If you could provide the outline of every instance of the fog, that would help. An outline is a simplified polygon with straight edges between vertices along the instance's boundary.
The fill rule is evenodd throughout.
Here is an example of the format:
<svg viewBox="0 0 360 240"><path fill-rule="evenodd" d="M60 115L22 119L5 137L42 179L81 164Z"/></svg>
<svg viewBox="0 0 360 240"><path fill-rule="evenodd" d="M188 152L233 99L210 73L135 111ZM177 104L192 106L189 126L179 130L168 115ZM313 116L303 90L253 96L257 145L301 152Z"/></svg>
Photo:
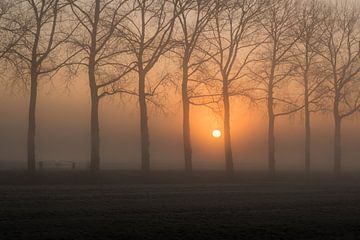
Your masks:
<svg viewBox="0 0 360 240"><path fill-rule="evenodd" d="M71 83L71 87L66 87L64 81L58 79L50 83L46 83L41 87L37 112L37 147L36 152L39 161L73 161L77 163L77 167L83 169L88 167L90 145L89 140L89 118L90 104L86 79L76 79ZM140 146L138 108L136 99L115 97L103 100L100 109L101 157L101 169L140 169ZM232 132L235 168L245 170L264 170L268 168L267 153L267 144L266 113L262 110L261 105L253 107L233 97L231 114ZM183 169L183 154L181 129L182 123L180 94L173 88L168 94L167 106L169 110L164 113L155 108L150 109L151 169ZM26 169L26 142L28 97L26 93L7 87L1 87L0 114L1 118L0 133L0 169ZM223 139L215 139L211 137L211 130L221 128L221 116L206 108L195 106L191 107L192 137L195 170L208 169L224 170ZM277 122L277 169L282 170L300 170L304 169L303 150L304 141L302 113L298 113L294 116L280 118ZM324 114L316 113L313 118L312 167L315 171L330 171L333 167L333 130L331 114ZM360 140L360 127L357 119L349 119L344 122L343 131L343 162L345 171L360 171L360 151L358 147Z"/></svg>

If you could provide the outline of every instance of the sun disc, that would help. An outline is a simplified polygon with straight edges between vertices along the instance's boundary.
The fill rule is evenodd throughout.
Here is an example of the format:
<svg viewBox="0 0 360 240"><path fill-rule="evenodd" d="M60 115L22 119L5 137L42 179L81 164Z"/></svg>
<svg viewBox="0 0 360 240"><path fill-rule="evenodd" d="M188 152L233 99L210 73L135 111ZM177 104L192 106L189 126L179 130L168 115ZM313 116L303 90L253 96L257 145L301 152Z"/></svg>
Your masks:
<svg viewBox="0 0 360 240"><path fill-rule="evenodd" d="M222 134L221 131L216 129L217 130L213 130L212 135L214 138L220 138Z"/></svg>

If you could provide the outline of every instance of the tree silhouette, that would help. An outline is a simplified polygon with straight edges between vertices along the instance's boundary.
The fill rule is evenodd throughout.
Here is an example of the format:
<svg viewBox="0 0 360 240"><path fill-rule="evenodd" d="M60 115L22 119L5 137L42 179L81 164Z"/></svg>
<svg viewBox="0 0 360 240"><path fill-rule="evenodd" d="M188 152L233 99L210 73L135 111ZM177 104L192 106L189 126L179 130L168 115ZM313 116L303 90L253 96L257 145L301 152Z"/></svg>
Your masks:
<svg viewBox="0 0 360 240"><path fill-rule="evenodd" d="M73 14L80 27L79 31L73 35L69 42L75 47L75 51L79 52L77 61L72 63L86 68L87 72L91 101L90 130L91 143L90 150L90 169L93 171L98 171L100 167L100 144L99 121L99 106L100 100L104 97L122 93L135 94L134 92L126 89L127 81L127 77L134 68L127 55L128 51L125 44L121 43L125 40L122 35L121 23L134 11L134 6L128 1L103 0L81 1L68 0Z"/></svg>
<svg viewBox="0 0 360 240"><path fill-rule="evenodd" d="M135 70L137 72L138 88L138 96L140 112L140 125L141 147L141 167L143 171L150 171L150 141L148 121L148 108L147 104L150 99L154 95L166 78L166 77L160 79L152 86L148 78L149 73L154 67L161 57L173 47L172 38L176 18L175 9L176 1L164 0L135 0L136 5L135 10L127 19L126 24L123 25L125 38L128 45L130 54L134 60Z"/></svg>
<svg viewBox="0 0 360 240"><path fill-rule="evenodd" d="M260 13L261 1L244 0L242 1L229 1L225 3L222 1L216 1L216 9L214 12L214 18L210 25L209 42L213 49L210 55L212 62L216 67L218 76L214 77L221 82L221 95L223 103L224 125L224 148L226 168L228 172L234 172L233 156L231 142L230 112L230 97L238 95L246 95L245 91L246 87L235 83L240 80L244 80L245 74L245 67L252 61L251 56L259 46L260 42L254 38L256 34L257 29L255 24L258 16Z"/></svg>
<svg viewBox="0 0 360 240"><path fill-rule="evenodd" d="M191 142L190 119L190 111L191 99L194 95L195 87L202 84L197 75L201 70L201 65L205 63L208 59L205 54L201 53L198 48L201 40L204 40L203 35L207 25L213 16L214 1L208 0L198 0L194 1L190 0L178 0L176 5L177 17L179 24L180 32L178 41L180 50L176 52L179 56L181 60L182 75L181 90L183 113L183 142L185 166L185 170L188 172L192 172L192 151ZM192 86L194 83L196 86Z"/></svg>
<svg viewBox="0 0 360 240"><path fill-rule="evenodd" d="M304 118L305 122L304 126L305 134L305 146L304 151L305 169L306 173L310 173L311 165L311 114L324 109L326 95L328 92L324 85L325 79L322 72L318 70L321 69L318 51L320 47L320 41L322 37L322 33L321 25L324 18L321 11L324 6L323 4L316 0L312 0L310 1L303 1L297 18L296 28L299 35L299 41L296 43L293 51L294 63L297 69L296 71L302 88L302 93L304 101Z"/></svg>
<svg viewBox="0 0 360 240"><path fill-rule="evenodd" d="M77 53L61 54L59 50L75 29L64 29L65 26L64 21L61 17L67 4L61 0L19 0L15 2L17 9L12 12L14 21L20 26L20 29L26 29L26 33L20 32L21 36L18 37L19 41L10 51L11 55L9 58L16 68L19 77L25 80L30 86L30 96L28 122L27 153L28 170L32 172L36 170L35 146L36 124L36 111L39 81L44 76L53 76Z"/></svg>
<svg viewBox="0 0 360 240"><path fill-rule="evenodd" d="M259 60L258 69L252 69L254 80L258 82L258 91L260 95L266 95L263 97L259 97L258 100L265 100L267 106L268 122L268 150L269 172L274 175L276 169L275 148L275 121L277 117L288 115L296 112L301 109L290 97L286 95L282 88L283 86L288 84L290 77L294 74L295 68L292 64L292 57L291 50L299 39L299 35L294 35L293 29L296 24L296 5L294 0L272 0L267 2L263 13L260 17L259 21L262 26L262 31L265 35L267 40L263 47Z"/></svg>
<svg viewBox="0 0 360 240"><path fill-rule="evenodd" d="M351 116L359 112L360 108L360 81L358 80L360 76L360 45L359 12L355 5L345 2L343 3L331 4L326 8L324 13L327 17L324 22L323 27L324 34L321 39L322 48L319 52L322 58L324 67L323 71L327 79L329 89L331 93L332 111L334 122L334 172L338 174L341 170L342 145L341 144L341 132L342 120Z"/></svg>

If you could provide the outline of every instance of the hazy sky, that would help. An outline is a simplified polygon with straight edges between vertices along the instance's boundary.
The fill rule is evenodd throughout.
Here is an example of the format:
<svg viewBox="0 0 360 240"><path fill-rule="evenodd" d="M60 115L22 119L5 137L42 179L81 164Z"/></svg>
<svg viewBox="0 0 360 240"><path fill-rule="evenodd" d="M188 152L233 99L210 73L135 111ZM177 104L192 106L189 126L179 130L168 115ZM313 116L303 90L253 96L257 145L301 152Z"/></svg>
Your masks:
<svg viewBox="0 0 360 240"><path fill-rule="evenodd" d="M69 160L77 162L83 167L87 165L89 153L89 115L90 103L85 79L75 80L68 91L64 83L58 80L51 84L44 84L40 91L37 114L37 154L38 160ZM100 113L101 133L101 168L113 168L132 169L140 167L138 107L135 100L126 100L122 102L117 99L110 99L102 102ZM238 101L233 101L232 108L232 132L235 168L250 169L267 169L267 161L266 114L260 109L250 110L249 106L242 104ZM17 168L26 166L26 146L27 112L28 96L20 92L15 94L11 93L9 89L1 88L0 105L1 124L0 129L0 168ZM181 126L181 112L180 93L169 92L173 100L169 100L168 107L173 110L165 115L152 109L150 118L151 150L151 164L153 169L166 169L183 168ZM191 111L192 119L193 156L195 169L224 169L222 139L215 139L211 137L212 130L217 128L221 129L221 118L209 110L199 107L193 107ZM277 165L279 169L298 168L303 168L303 133L301 116L290 119L286 117L277 122ZM318 116L314 119L313 128L313 166L317 169L332 169L333 165L332 154L332 121L330 113L328 116ZM343 132L343 139L344 169L360 170L360 151L358 147L360 142L360 128L359 119L345 121Z"/></svg>

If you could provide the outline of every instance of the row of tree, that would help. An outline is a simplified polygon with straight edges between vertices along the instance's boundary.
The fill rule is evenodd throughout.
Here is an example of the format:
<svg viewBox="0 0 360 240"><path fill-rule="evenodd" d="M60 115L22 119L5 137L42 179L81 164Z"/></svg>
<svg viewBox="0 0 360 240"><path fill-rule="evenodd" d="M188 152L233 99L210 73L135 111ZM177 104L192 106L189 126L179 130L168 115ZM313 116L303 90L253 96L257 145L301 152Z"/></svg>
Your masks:
<svg viewBox="0 0 360 240"><path fill-rule="evenodd" d="M268 149L269 171L274 174L276 168L275 151L275 121L279 117L303 111L305 118L305 169L309 173L311 160L311 114L318 111L331 111L334 119L334 172L341 172L341 125L343 119L360 112L360 27L358 6L355 1L289 0L66 0L0 0L0 58L4 66L15 70L2 76L25 84L30 94L28 128L28 171L36 171L35 145L37 97L40 79L66 73L76 77L80 71L87 72L91 101L91 142L90 167L94 172L100 169L99 103L103 98L115 95L130 95L138 98L140 117L142 171L150 170L150 145L148 119L148 104L163 105L156 96L171 82L180 85L183 110L183 137L185 169L192 172L192 155L190 121L190 105L221 106L223 116L224 146L226 170L230 172L234 170L230 127L231 97L241 97L255 103L265 103L268 119ZM169 59L180 68L178 75L159 68L162 59Z"/></svg>

